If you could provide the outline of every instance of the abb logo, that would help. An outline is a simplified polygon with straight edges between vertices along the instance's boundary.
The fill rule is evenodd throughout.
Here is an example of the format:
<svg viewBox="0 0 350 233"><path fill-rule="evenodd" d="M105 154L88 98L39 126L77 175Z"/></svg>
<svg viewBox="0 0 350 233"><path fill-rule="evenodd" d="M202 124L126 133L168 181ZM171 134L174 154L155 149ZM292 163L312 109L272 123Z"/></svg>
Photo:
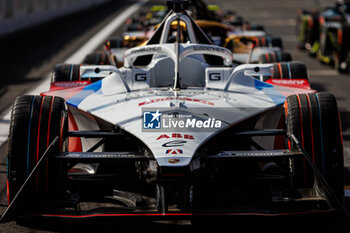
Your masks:
<svg viewBox="0 0 350 233"><path fill-rule="evenodd" d="M173 133L169 135L165 134L160 135L156 140L159 140L164 138L165 139L173 138L180 139L184 139L193 140L195 139L194 136L186 134Z"/></svg>

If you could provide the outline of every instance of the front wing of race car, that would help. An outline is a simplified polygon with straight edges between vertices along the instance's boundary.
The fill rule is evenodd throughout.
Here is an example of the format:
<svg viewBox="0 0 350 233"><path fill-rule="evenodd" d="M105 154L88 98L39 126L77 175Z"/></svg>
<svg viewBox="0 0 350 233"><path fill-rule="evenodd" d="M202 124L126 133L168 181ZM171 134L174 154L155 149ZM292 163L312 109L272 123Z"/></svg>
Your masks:
<svg viewBox="0 0 350 233"><path fill-rule="evenodd" d="M276 216L320 214L340 213L348 217L344 207L313 162L296 137L292 134L287 136L297 144L298 149L294 150L285 149L279 150L236 151L223 151L217 154L194 158L188 167L159 167L156 171L156 180L147 182L154 183L156 192L153 197L128 191L113 190L113 196L107 197L112 204L106 204L106 200L86 200L74 194L67 195L63 198L42 200L32 200L32 202L22 202L26 194L26 187L49 156L54 158L61 166L71 166L78 163L108 163L128 161L134 163L150 162L151 158L146 155L126 152L63 152L53 155L53 149L59 140L58 136L54 139L27 178L2 216L1 222L9 221L17 205L26 205L28 210L15 217L33 217L83 219L88 218L113 217L126 217L160 219L184 218L189 219L194 217L215 216ZM218 174L219 179L208 182L195 182L199 176L209 176L203 170L215 169L233 161L260 161L283 161L287 162L296 157L303 157L313 171L317 181L312 189L299 190L295 193L291 188L288 192L277 189L282 187L285 181L293 183L290 179L285 179L279 174L238 174L233 178L227 179L228 173ZM64 185L69 186L80 184L80 189L84 189L84 183L91 183L95 185L102 182L104 185L108 185L108 177L88 176L79 176ZM245 136L251 138L255 136L272 136L285 135L286 131L282 129L266 129L264 130L252 130L238 132L236 136ZM91 137L104 138L118 134L114 132L84 131L79 132L67 132L72 137ZM179 206L168 205L174 197L176 187L181 187L184 194L181 198L183 205ZM231 196L233 201L227 201L227 196ZM100 204L90 204L93 202L100 202ZM119 179L126 179L124 176ZM255 140L251 140L253 145Z"/></svg>

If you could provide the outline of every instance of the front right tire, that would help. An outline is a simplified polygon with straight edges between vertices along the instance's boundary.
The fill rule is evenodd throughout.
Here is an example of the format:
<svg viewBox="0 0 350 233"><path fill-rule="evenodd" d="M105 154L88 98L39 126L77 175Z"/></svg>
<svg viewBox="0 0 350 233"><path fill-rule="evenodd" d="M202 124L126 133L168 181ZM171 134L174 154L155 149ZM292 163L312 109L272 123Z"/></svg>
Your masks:
<svg viewBox="0 0 350 233"><path fill-rule="evenodd" d="M327 93L310 93L308 94L301 94L288 96L285 103L285 113L287 133L294 134L309 155L332 189L339 200L343 202L344 194L344 169L343 150L342 137L339 113L335 97L331 94ZM308 166L304 158L294 159L294 169L295 173L294 180L294 184L298 187L306 187L311 188L314 184L314 174L310 166ZM289 149L298 149L293 141L289 139Z"/></svg>

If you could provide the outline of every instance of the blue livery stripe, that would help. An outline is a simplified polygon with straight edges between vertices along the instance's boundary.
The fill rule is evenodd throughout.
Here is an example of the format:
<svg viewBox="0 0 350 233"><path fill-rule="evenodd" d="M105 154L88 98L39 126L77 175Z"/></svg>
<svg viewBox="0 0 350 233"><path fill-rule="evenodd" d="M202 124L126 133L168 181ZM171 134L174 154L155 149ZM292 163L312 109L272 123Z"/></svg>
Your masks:
<svg viewBox="0 0 350 233"><path fill-rule="evenodd" d="M255 79L255 88L259 90L264 92L267 96L269 96L276 105L280 105L284 103L286 98L286 97L276 90L272 84L266 83L261 81L257 79Z"/></svg>
<svg viewBox="0 0 350 233"><path fill-rule="evenodd" d="M93 94L101 89L102 81L103 80L100 80L85 87L82 91L77 94L73 96L69 99L67 100L67 104L71 105L75 107L79 107L78 106L84 99L92 94Z"/></svg>
<svg viewBox="0 0 350 233"><path fill-rule="evenodd" d="M259 90L263 90L265 88L272 88L273 86L272 84L266 83L261 81L257 79L254 79L254 83L255 87Z"/></svg>
<svg viewBox="0 0 350 233"><path fill-rule="evenodd" d="M324 145L323 130L322 123L321 108L318 95L317 92L315 95L317 103L319 117L320 129L321 144L321 148L322 164L322 168L323 174L324 176L326 171L325 168L325 160Z"/></svg>

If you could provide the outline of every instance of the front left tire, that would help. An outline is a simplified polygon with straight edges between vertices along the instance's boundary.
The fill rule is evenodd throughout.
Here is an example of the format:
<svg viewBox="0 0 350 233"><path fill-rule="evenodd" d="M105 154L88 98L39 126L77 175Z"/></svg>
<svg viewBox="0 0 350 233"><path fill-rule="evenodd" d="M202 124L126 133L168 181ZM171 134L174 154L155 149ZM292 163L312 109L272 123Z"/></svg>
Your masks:
<svg viewBox="0 0 350 233"><path fill-rule="evenodd" d="M7 163L8 201L11 202L30 173L53 140L58 136L59 141L52 150L56 153L63 150L65 135L67 131L67 112L65 100L59 97L49 96L40 96L27 95L17 97L12 109L10 126ZM47 198L48 195L58 195L59 192L60 168L52 159L48 158L40 168L28 185L23 199L29 202L35 199ZM23 211L20 205L16 207L16 211Z"/></svg>

